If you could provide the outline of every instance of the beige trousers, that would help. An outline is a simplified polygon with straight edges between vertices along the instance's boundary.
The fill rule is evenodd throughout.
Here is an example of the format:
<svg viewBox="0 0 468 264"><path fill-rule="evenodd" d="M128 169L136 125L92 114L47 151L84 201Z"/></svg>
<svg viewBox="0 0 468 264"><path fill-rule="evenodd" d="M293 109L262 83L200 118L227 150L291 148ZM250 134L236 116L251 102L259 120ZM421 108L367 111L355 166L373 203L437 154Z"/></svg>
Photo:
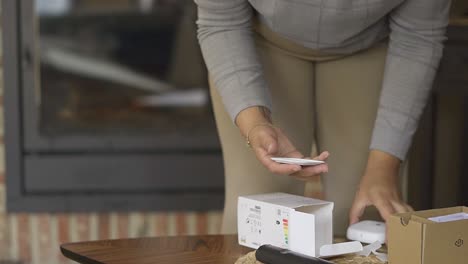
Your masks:
<svg viewBox="0 0 468 264"><path fill-rule="evenodd" d="M260 58L273 100L273 123L284 130L295 146L305 155L316 155L314 152L327 150L331 153L328 160L329 172L322 176L324 198L335 203L334 214L334 231L336 235L344 235L348 222L348 215L360 178L364 172L369 151L370 140L375 119L383 76L387 47L387 43L380 43L365 51L347 56L336 56L322 55L290 42L264 29L259 29L256 42ZM273 175L258 162L253 152L246 145L245 140L225 110L217 90L211 85L211 96L224 159L226 190L224 214L221 233L233 233L237 231L237 196L278 191L310 196L318 192L317 180L310 181L304 189L304 183L284 175Z"/></svg>

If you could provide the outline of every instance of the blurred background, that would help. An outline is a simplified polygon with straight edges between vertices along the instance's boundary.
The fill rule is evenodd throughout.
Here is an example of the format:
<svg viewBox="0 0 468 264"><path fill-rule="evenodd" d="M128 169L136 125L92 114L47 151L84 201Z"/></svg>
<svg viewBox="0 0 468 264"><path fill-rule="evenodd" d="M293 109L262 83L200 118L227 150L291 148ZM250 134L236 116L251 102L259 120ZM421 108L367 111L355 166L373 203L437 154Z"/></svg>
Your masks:
<svg viewBox="0 0 468 264"><path fill-rule="evenodd" d="M222 158L208 94L207 75L196 37L196 5L190 0L1 0L1 25L2 45L0 61L0 110L4 113L0 128L0 263L68 263L58 250L60 244L65 242L115 238L189 234L214 234L219 232L224 192ZM468 62L468 0L454 0L446 50L431 99L414 142L406 169L408 177L403 180L404 198L418 210L468 204ZM320 182L312 188L320 196Z"/></svg>

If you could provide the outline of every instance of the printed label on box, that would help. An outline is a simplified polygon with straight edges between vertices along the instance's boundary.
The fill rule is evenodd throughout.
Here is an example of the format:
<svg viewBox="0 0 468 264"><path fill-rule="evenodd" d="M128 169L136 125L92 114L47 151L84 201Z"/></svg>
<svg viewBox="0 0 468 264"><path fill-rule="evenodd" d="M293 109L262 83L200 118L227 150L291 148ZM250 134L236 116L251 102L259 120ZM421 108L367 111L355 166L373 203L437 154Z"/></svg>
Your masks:
<svg viewBox="0 0 468 264"><path fill-rule="evenodd" d="M323 245L332 243L332 217L333 203L315 199L282 193L266 194L238 197L238 228L239 244L256 249L262 245L269 244L288 249L311 256L316 256L319 248Z"/></svg>

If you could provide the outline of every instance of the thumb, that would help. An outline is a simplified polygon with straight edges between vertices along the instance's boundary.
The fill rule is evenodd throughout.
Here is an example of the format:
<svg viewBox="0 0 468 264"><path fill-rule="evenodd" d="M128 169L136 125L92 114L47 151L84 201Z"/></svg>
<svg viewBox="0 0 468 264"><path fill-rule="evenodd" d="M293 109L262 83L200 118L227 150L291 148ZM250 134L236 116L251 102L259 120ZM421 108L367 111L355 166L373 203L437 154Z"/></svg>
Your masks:
<svg viewBox="0 0 468 264"><path fill-rule="evenodd" d="M318 156L313 159L317 160L320 160L325 161L330 155L331 154L327 151L322 152L319 156Z"/></svg>

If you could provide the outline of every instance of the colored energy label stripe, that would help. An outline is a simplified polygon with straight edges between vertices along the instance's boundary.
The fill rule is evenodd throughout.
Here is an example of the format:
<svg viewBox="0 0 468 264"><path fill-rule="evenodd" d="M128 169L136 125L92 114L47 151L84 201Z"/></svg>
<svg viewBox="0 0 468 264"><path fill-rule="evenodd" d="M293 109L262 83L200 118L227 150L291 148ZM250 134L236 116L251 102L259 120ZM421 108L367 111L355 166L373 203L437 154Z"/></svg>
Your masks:
<svg viewBox="0 0 468 264"><path fill-rule="evenodd" d="M288 244L288 219L283 219L283 229L284 233L285 243Z"/></svg>

